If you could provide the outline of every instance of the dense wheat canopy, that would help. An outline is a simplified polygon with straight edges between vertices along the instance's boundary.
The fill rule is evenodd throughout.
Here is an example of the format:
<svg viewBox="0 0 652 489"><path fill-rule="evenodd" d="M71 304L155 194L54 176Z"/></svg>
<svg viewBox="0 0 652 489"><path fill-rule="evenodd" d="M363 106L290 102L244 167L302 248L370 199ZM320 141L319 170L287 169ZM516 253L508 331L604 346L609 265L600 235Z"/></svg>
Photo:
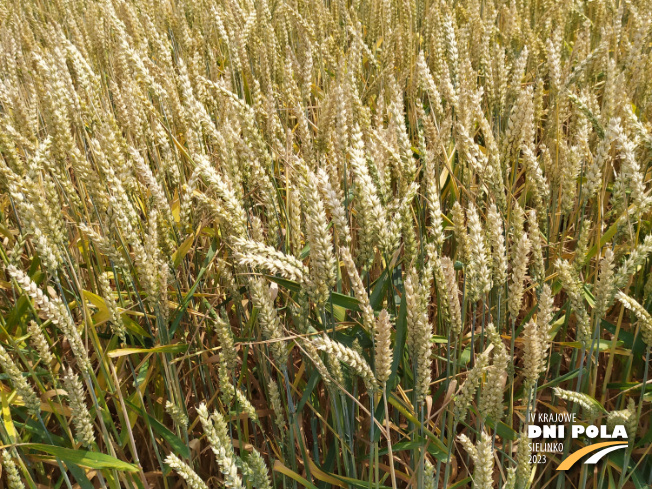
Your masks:
<svg viewBox="0 0 652 489"><path fill-rule="evenodd" d="M650 173L652 139L652 1L637 0L0 0L0 385L3 482L10 488L284 488L644 488L652 484L649 368L652 343L652 251ZM534 413L568 413L584 424L626 427L628 446L595 465L578 464L567 472L554 470L568 454L598 440L564 437L562 453L534 453L526 434Z"/></svg>

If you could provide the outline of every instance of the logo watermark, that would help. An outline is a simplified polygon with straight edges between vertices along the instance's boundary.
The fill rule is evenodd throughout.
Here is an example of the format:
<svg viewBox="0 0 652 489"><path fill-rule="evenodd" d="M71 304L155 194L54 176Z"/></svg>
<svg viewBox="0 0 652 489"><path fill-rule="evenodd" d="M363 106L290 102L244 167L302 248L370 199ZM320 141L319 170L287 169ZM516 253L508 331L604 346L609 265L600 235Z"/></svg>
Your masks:
<svg viewBox="0 0 652 489"><path fill-rule="evenodd" d="M540 440L528 443L531 454L530 463L545 463L547 459L546 454L561 454L565 452L565 440L569 435L571 440L582 438L608 440L590 444L568 455L555 470L568 470L583 457L592 453L596 452L586 460L584 464L596 464L607 454L619 449L626 448L628 443L628 435L624 425L618 424L610 428L604 425L581 424L577 422L575 413L538 413L530 415L527 435L530 440Z"/></svg>

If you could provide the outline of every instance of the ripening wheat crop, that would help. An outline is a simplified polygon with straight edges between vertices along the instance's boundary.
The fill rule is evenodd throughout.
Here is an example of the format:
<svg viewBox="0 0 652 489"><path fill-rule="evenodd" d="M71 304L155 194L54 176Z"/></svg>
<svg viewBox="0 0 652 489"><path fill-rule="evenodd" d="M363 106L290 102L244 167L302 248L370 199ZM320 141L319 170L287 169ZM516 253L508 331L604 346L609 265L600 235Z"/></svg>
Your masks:
<svg viewBox="0 0 652 489"><path fill-rule="evenodd" d="M652 1L639 0L0 0L0 438L3 488L233 488L237 489L646 488L652 484L651 373L652 317ZM626 446L598 462L556 471L564 457L600 439L561 437L562 451L546 453L532 447L527 428L547 413L575 415L577 424L626 428Z"/></svg>

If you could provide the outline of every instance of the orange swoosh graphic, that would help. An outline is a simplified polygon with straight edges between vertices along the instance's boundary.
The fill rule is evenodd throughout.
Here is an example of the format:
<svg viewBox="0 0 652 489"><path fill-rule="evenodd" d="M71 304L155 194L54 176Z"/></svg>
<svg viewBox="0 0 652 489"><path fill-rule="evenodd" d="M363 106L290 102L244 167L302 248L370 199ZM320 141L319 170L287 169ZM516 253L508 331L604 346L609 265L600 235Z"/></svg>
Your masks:
<svg viewBox="0 0 652 489"><path fill-rule="evenodd" d="M589 445L571 454L558 466L556 470L566 470L570 468L576 462L581 458L587 454L605 447L620 444L626 444L626 442L620 441L615 441L613 442L603 442L595 444Z"/></svg>

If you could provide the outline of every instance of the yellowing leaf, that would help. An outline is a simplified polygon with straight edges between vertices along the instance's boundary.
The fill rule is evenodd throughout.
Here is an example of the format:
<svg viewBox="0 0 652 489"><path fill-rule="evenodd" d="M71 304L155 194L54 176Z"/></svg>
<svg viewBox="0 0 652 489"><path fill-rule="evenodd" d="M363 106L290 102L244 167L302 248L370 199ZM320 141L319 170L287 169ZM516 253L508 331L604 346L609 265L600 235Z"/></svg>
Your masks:
<svg viewBox="0 0 652 489"><path fill-rule="evenodd" d="M312 459L308 458L307 460L309 464L311 474L317 479L330 484L331 486L346 487L346 484L328 474L324 472L314 463Z"/></svg>
<svg viewBox="0 0 652 489"><path fill-rule="evenodd" d="M122 315L123 322L128 330L133 333L140 336L147 337L151 337L151 335L146 331L137 323L130 318L125 314Z"/></svg>
<svg viewBox="0 0 652 489"><path fill-rule="evenodd" d="M272 470L281 473L287 476L296 481L303 486L309 489L317 489L317 487L312 484L304 478L298 474L287 467L278 460L276 460Z"/></svg>
<svg viewBox="0 0 652 489"><path fill-rule="evenodd" d="M103 298L91 292L86 290L82 290L82 295L98 309L97 313L93 315L93 320L95 324L99 324L105 322L110 318L110 314L107 306Z"/></svg>
<svg viewBox="0 0 652 489"><path fill-rule="evenodd" d="M600 339L597 350L600 352L611 349L611 340ZM558 344L574 348L580 349L583 347L583 343L579 341L573 342L559 342ZM623 345L623 341L619 341L615 344L618 347Z"/></svg>
<svg viewBox="0 0 652 489"><path fill-rule="evenodd" d="M8 394L4 392L1 393L2 408L2 412L3 422L8 435L11 440L16 439L16 433L15 429L11 415L9 404Z"/></svg>
<svg viewBox="0 0 652 489"><path fill-rule="evenodd" d="M149 354L154 353L182 353L186 351L189 346L186 344L176 344L172 345L164 345L151 348L126 348L109 351L107 354L110 358L116 358L133 354L145 353Z"/></svg>
<svg viewBox="0 0 652 489"><path fill-rule="evenodd" d="M180 223L180 201L179 197L178 190L175 189L175 191L173 199L171 206L171 212L174 220L177 224Z"/></svg>
<svg viewBox="0 0 652 489"><path fill-rule="evenodd" d="M174 269L178 267L182 260L191 248L194 241L195 235L193 234L188 237L172 255L172 260L174 265Z"/></svg>

